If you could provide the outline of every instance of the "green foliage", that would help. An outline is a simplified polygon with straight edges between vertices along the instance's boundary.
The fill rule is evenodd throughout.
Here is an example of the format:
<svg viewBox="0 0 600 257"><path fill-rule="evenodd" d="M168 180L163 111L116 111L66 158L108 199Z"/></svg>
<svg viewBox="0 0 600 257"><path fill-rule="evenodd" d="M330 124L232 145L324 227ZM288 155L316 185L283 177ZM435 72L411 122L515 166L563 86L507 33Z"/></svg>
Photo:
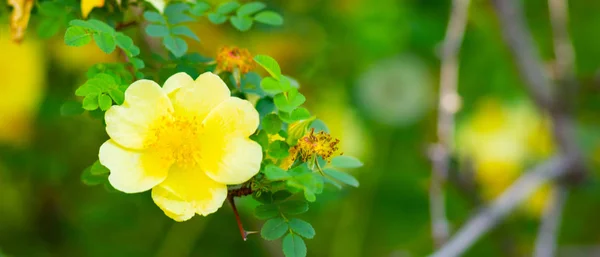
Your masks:
<svg viewBox="0 0 600 257"><path fill-rule="evenodd" d="M146 11L143 16L150 24L144 29L149 36L161 38L163 45L176 57L181 57L185 55L188 49L188 45L181 36L185 36L200 42L199 37L188 27L183 24L184 23L194 21L194 19L189 15L193 14L191 7L186 3L171 3L165 8L164 15L153 11Z"/></svg>
<svg viewBox="0 0 600 257"><path fill-rule="evenodd" d="M277 217L266 221L261 230L261 235L264 239L269 240L273 240L277 239L281 237L287 232L289 228L288 224L284 218L280 217Z"/></svg>
<svg viewBox="0 0 600 257"><path fill-rule="evenodd" d="M230 1L221 4L214 8L204 2L197 2L190 12L197 16L205 16L214 24L223 24L229 20L232 26L238 30L244 32L250 30L254 23L257 22L275 26L283 25L283 18L277 13L270 11L263 11L257 14L260 11L266 8L265 4L261 2L252 2L241 4L236 1Z"/></svg>
<svg viewBox="0 0 600 257"><path fill-rule="evenodd" d="M282 126L282 122L278 115L274 114L275 113L271 113L267 115L262 119L262 126L265 131L270 134L276 134L280 131Z"/></svg>
<svg viewBox="0 0 600 257"><path fill-rule="evenodd" d="M301 237L296 234L292 233L288 233L283 240L283 251L286 257L302 257L306 256L307 252L307 248L304 241Z"/></svg>
<svg viewBox="0 0 600 257"><path fill-rule="evenodd" d="M351 156L341 155L343 156L338 156L334 157L331 161L331 165L338 168L358 168L363 166L362 162L356 158Z"/></svg>
<svg viewBox="0 0 600 257"><path fill-rule="evenodd" d="M112 53L116 49L117 45L130 60L134 59L134 57L140 54L140 49L134 44L133 39L121 32L117 32L113 27L99 20L94 19L86 20L80 20L74 19L69 22L70 27L67 28L64 37L64 41L66 45L77 47L88 44L92 38L98 47L104 52L108 54ZM138 67L144 67L142 59L135 59L135 63L131 63L134 69L134 72L137 72Z"/></svg>
<svg viewBox="0 0 600 257"><path fill-rule="evenodd" d="M265 240L283 239L283 251L286 256L306 256L306 246L303 239L312 239L316 233L311 223L293 216L303 214L309 210L309 202L315 202L324 189L326 183L338 186L345 184L358 187L358 181L350 175L331 168L352 168L361 166L360 161L347 157L333 159L330 166L325 167L325 162L314 156L300 158L296 149L291 148L313 127L326 127L303 106L307 98L300 92L298 81L283 74L280 66L274 58L264 55L255 55L254 60L264 71L264 78L256 71L240 74L226 71L219 74L228 85L233 95L244 99L259 96L255 106L261 120L259 128L250 138L261 146L264 156L259 174L246 183L252 190L253 198L262 203L254 209L254 217L266 221L259 232ZM118 48L125 62L96 64L86 72L87 80L74 91L80 101L66 101L61 108L61 115L77 115L87 110L90 116L101 119L113 104L123 104L127 87L137 78L154 78L159 84L176 72L185 72L195 78L201 73L215 70L215 60L196 53L189 53L186 39L201 40L187 24L205 17L214 24L222 24L228 22L239 31L248 31L257 23L278 26L284 24L281 15L267 9L267 5L261 2L242 3L231 0L214 7L203 1L189 2L174 1L168 4L162 14L154 11L144 11L143 18L147 23L144 29L145 35L160 39L168 53L165 57L159 54L143 55L136 43L141 36L133 38L121 31L125 16L94 16L88 20L71 19L63 37L65 44L76 47L88 44L92 41L105 53L113 53ZM88 185L104 185L107 191L116 191L107 180L110 171L97 161L81 174L81 180ZM42 4L46 10L40 12L55 13L59 8L51 4Z"/></svg>
<svg viewBox="0 0 600 257"><path fill-rule="evenodd" d="M359 184L358 180L351 175L350 174L339 171L332 169L327 169L323 170L326 175L338 181L343 183L354 187L358 187L360 185Z"/></svg>
<svg viewBox="0 0 600 257"><path fill-rule="evenodd" d="M81 176L81 179L84 184L91 186L103 184L107 181L108 175L107 173L94 174L92 171L93 166L86 168L83 172Z"/></svg>
<svg viewBox="0 0 600 257"><path fill-rule="evenodd" d="M39 12L41 20L37 28L37 33L40 38L45 39L50 38L58 33L62 29L67 26L69 21L76 18L73 12L75 10L76 2L72 1L64 0L59 0L57 1L43 1L38 4L37 9Z"/></svg>
<svg viewBox="0 0 600 257"><path fill-rule="evenodd" d="M315 231L311 224L303 220L295 218L293 218L288 221L289 228L295 233L303 237L308 239L312 239L315 235Z"/></svg>
<svg viewBox="0 0 600 257"><path fill-rule="evenodd" d="M270 25L279 26L283 24L283 18L278 14L274 12L270 11L263 11L254 16L254 20L258 22Z"/></svg>

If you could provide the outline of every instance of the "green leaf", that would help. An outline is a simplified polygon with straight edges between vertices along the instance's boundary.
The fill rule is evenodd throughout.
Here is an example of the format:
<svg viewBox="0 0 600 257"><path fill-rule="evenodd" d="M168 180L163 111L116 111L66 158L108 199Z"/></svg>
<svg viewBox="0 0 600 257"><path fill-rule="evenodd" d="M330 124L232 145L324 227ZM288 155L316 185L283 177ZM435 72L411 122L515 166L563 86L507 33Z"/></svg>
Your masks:
<svg viewBox="0 0 600 257"><path fill-rule="evenodd" d="M257 102L256 107L257 110L261 119L265 117L267 114L271 113L275 110L275 106L273 102L273 99L269 97L264 97L266 98L262 98Z"/></svg>
<svg viewBox="0 0 600 257"><path fill-rule="evenodd" d="M261 122L262 127L267 133L272 134L276 134L281 130L282 124L282 123L279 117L275 114L272 113L267 115L262 119L262 124Z"/></svg>
<svg viewBox="0 0 600 257"><path fill-rule="evenodd" d="M286 142L278 140L271 142L267 151L269 155L275 158L280 159L287 157L289 154L289 146Z"/></svg>
<svg viewBox="0 0 600 257"><path fill-rule="evenodd" d="M362 162L356 158L351 156L341 155L343 156L338 156L334 157L331 161L331 165L338 168L357 168L363 166Z"/></svg>
<svg viewBox="0 0 600 257"><path fill-rule="evenodd" d="M179 2L175 2L170 4L166 7L164 11L164 15L167 19L168 23L173 24L181 23L182 22L192 21L195 20L184 13L184 12L189 10L190 6L186 3Z"/></svg>
<svg viewBox="0 0 600 257"><path fill-rule="evenodd" d="M190 22L195 21L195 19L186 14L178 14L180 15L173 16L169 16L167 17L168 23L173 24L178 24L186 22Z"/></svg>
<svg viewBox="0 0 600 257"><path fill-rule="evenodd" d="M304 201L294 200L290 201L289 201L281 203L279 207L283 213L291 215L296 215L304 213L308 211L309 207L308 203Z"/></svg>
<svg viewBox="0 0 600 257"><path fill-rule="evenodd" d="M298 121L289 124L288 127L288 136L286 140L287 143L292 146L297 144L299 139L305 135L308 130L308 128L311 124L316 118L315 116L311 117L311 118ZM280 115L282 118L284 113L280 113Z"/></svg>
<svg viewBox="0 0 600 257"><path fill-rule="evenodd" d="M210 9L211 7L208 3L204 2L198 1L195 6L194 5L192 9L190 12L195 15L197 16L201 16L205 14L204 13Z"/></svg>
<svg viewBox="0 0 600 257"><path fill-rule="evenodd" d="M94 40L97 46L104 52L108 54L112 53L115 49L116 48L116 44L114 36L110 34L106 33L98 33L93 35Z"/></svg>
<svg viewBox="0 0 600 257"><path fill-rule="evenodd" d="M85 28L95 32L98 31L98 28L97 28L92 24L85 20L74 19L76 20L71 20L69 23L70 26L77 26Z"/></svg>
<svg viewBox="0 0 600 257"><path fill-rule="evenodd" d="M90 28L97 32L100 32L105 33L110 35L114 35L116 31L115 30L114 28L102 21L94 19L91 19L86 22L91 26Z"/></svg>
<svg viewBox="0 0 600 257"><path fill-rule="evenodd" d="M241 6L237 11L237 16L245 16L253 14L265 8L266 6L264 3L260 2L250 2Z"/></svg>
<svg viewBox="0 0 600 257"><path fill-rule="evenodd" d="M210 21L214 24L222 24L226 22L227 20L227 16L217 13L209 13L208 16L209 21Z"/></svg>
<svg viewBox="0 0 600 257"><path fill-rule="evenodd" d="M146 33L152 37L164 37L169 35L169 30L167 26L163 25L154 24L150 24L145 28Z"/></svg>
<svg viewBox="0 0 600 257"><path fill-rule="evenodd" d="M37 34L43 39L47 39L55 35L60 29L62 25L62 22L58 22L57 20L51 19L43 19L39 24L37 28Z"/></svg>
<svg viewBox="0 0 600 257"><path fill-rule="evenodd" d="M102 184L106 182L107 180L108 174L95 175L91 173L91 167L87 167L83 172L81 176L81 179L84 184L91 186Z"/></svg>
<svg viewBox="0 0 600 257"><path fill-rule="evenodd" d="M303 239L299 236L293 233L290 233L284 237L282 248L283 246L283 251L286 257L305 257L307 254L307 249Z"/></svg>
<svg viewBox="0 0 600 257"><path fill-rule="evenodd" d="M286 92L277 94L274 98L274 102L277 108L282 111L290 113L305 102L306 98L294 88Z"/></svg>
<svg viewBox="0 0 600 257"><path fill-rule="evenodd" d="M104 111L108 110L112 105L112 100L110 96L105 94L102 94L98 96L98 104L101 110Z"/></svg>
<svg viewBox="0 0 600 257"><path fill-rule="evenodd" d="M261 230L261 235L264 239L269 240L273 240L277 239L281 237L287 232L288 228L289 228L287 223L283 218L279 217L277 218L271 219L266 222L263 226Z"/></svg>
<svg viewBox="0 0 600 257"><path fill-rule="evenodd" d="M286 171L275 165L271 164L265 167L264 173L267 178L268 179L273 181L278 180L283 180L287 179L291 177Z"/></svg>
<svg viewBox="0 0 600 257"><path fill-rule="evenodd" d="M164 37L163 42L163 43L167 49L177 57L179 57L183 56L186 52L188 47L186 42L182 39L178 37L174 37L169 35L169 36Z"/></svg>
<svg viewBox="0 0 600 257"><path fill-rule="evenodd" d="M329 176L334 179L345 184L355 187L359 187L359 181L351 175L350 174L339 171L332 169L326 169L322 171L328 176Z"/></svg>
<svg viewBox="0 0 600 257"><path fill-rule="evenodd" d="M254 20L258 21L258 22L270 25L278 26L283 24L283 19L281 15L272 11L263 11L254 16Z"/></svg>
<svg viewBox="0 0 600 257"><path fill-rule="evenodd" d="M140 49L136 46L135 45L132 39L128 36L121 32L117 32L115 35L116 43L126 54L128 56L135 56L139 55L140 51Z"/></svg>
<svg viewBox="0 0 600 257"><path fill-rule="evenodd" d="M321 120L319 119L315 119L310 126L310 128L314 128L317 133L321 131L323 131L327 133L331 133L330 132L328 128L325 123Z"/></svg>
<svg viewBox="0 0 600 257"><path fill-rule="evenodd" d="M77 46L75 47L82 46L88 44L91 40L91 34L87 32L84 28L76 26L71 26L73 27L70 27L66 30L64 39L64 43L69 46Z"/></svg>
<svg viewBox="0 0 600 257"><path fill-rule="evenodd" d="M295 218L293 218L289 220L288 224L291 230L295 233L303 237L308 239L312 239L315 235L316 234L314 229L311 224L303 220Z"/></svg>
<svg viewBox="0 0 600 257"><path fill-rule="evenodd" d="M82 108L89 111L95 110L99 107L98 102L98 95L93 95L93 94L91 95L87 95L83 100L82 104Z"/></svg>
<svg viewBox="0 0 600 257"><path fill-rule="evenodd" d="M280 76L281 78L281 70L279 65L276 60L269 56L265 55L258 55L254 57L254 61L257 63L262 67L273 77L277 79L279 79Z"/></svg>
<svg viewBox="0 0 600 257"><path fill-rule="evenodd" d="M257 219L269 219L275 217L279 215L279 211L277 205L271 204L267 204L265 205L260 205L256 207L254 213Z"/></svg>
<svg viewBox="0 0 600 257"><path fill-rule="evenodd" d="M268 148L269 142L268 133L266 132L267 131L261 130L256 134L252 135L250 138L256 142L260 144L264 152Z"/></svg>
<svg viewBox="0 0 600 257"><path fill-rule="evenodd" d="M137 69L141 69L145 67L145 64L143 60L142 59L133 57L134 58L130 58L130 61L134 68Z"/></svg>
<svg viewBox="0 0 600 257"><path fill-rule="evenodd" d="M46 1L44 2L39 3L38 10L40 14L51 17L56 17L60 16L64 14L64 9L62 5L57 2Z"/></svg>
<svg viewBox="0 0 600 257"><path fill-rule="evenodd" d="M307 201L311 202L315 202L316 200L316 196L314 192L309 190L310 189L304 189L304 196Z"/></svg>
<svg viewBox="0 0 600 257"><path fill-rule="evenodd" d="M271 77L266 77L262 79L260 84L262 89L268 94L271 95L275 95L282 92L289 90L291 88L289 84L284 82L285 81L280 81L275 78Z"/></svg>
<svg viewBox="0 0 600 257"><path fill-rule="evenodd" d="M305 108L301 107L296 109L291 113L291 119L295 121L312 118L311 117L310 112Z"/></svg>
<svg viewBox="0 0 600 257"><path fill-rule="evenodd" d="M97 95L103 92L101 85L98 85L92 81L88 80L85 84L79 87L75 92L76 95L79 96L85 96L93 94Z"/></svg>
<svg viewBox="0 0 600 257"><path fill-rule="evenodd" d="M283 112L279 112L280 119L287 123L292 123L298 121L312 118L313 120L317 117L311 117L310 113L306 108L300 107L289 113Z"/></svg>
<svg viewBox="0 0 600 257"><path fill-rule="evenodd" d="M74 101L67 101L61 105L60 111L61 115L65 116L78 115L84 112L84 110L81 103Z"/></svg>
<svg viewBox="0 0 600 257"><path fill-rule="evenodd" d="M110 96L115 102L115 103L119 105L123 104L124 100L124 93L118 89L110 89L108 92Z"/></svg>
<svg viewBox="0 0 600 257"><path fill-rule="evenodd" d="M104 188L107 192L112 193L117 193L121 192L119 191L112 186L108 180L103 184L104 186Z"/></svg>
<svg viewBox="0 0 600 257"><path fill-rule="evenodd" d="M333 179L328 177L324 177L324 182L333 186L336 187L336 188L341 190L342 189L342 185Z"/></svg>
<svg viewBox="0 0 600 257"><path fill-rule="evenodd" d="M194 34L190 28L186 26L182 25L178 26L176 26L171 28L171 33L173 33L175 35L183 35L191 38L197 40L195 41L200 41L200 40L196 34Z"/></svg>
<svg viewBox="0 0 600 257"><path fill-rule="evenodd" d="M227 2L222 4L218 7L216 12L219 14L224 14L222 15L228 14L237 9L240 5L239 3L235 1L230 1L232 2Z"/></svg>
<svg viewBox="0 0 600 257"><path fill-rule="evenodd" d="M90 169L91 174L96 175L109 174L110 170L107 167L103 166L98 160L94 162Z"/></svg>
<svg viewBox="0 0 600 257"><path fill-rule="evenodd" d="M284 190L280 190L282 191L278 191L273 194L272 195L273 202L280 202L284 201L293 195L291 194L293 193L289 193L291 192Z"/></svg>
<svg viewBox="0 0 600 257"><path fill-rule="evenodd" d="M153 11L145 11L143 15L145 20L149 21L150 22L158 23L162 24L166 24L166 20L164 18L160 13Z"/></svg>
<svg viewBox="0 0 600 257"><path fill-rule="evenodd" d="M237 16L232 16L230 19L231 24L237 29L240 31L244 32L249 30L252 26L253 25L253 21L250 17L244 16L241 17Z"/></svg>

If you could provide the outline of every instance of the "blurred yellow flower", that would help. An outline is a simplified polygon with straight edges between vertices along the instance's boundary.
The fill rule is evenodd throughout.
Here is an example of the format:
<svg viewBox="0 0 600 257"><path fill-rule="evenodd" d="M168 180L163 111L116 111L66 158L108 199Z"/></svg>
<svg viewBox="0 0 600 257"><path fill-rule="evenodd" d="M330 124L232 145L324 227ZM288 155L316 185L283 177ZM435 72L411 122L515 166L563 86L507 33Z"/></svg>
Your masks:
<svg viewBox="0 0 600 257"><path fill-rule="evenodd" d="M550 156L554 150L553 143L548 122L538 114L529 104L519 103L509 106L503 104L494 99L486 99L479 107L475 114L460 125L457 132L456 150L462 160L467 159L471 161L475 170L475 178L481 186L483 199L492 200L504 191L523 171L527 163L541 160ZM544 189L537 192L528 200L526 208L530 213L537 215L542 212L549 189Z"/></svg>
<svg viewBox="0 0 600 257"><path fill-rule="evenodd" d="M240 184L247 181L258 173L262 159L262 150L259 144L247 138L257 130L259 123L259 115L250 102L231 96L226 84L216 75L208 72L199 76L195 81L185 73L178 73L170 77L162 88L153 81L141 80L135 82L125 91L125 101L122 106L113 106L105 114L107 132L111 139L101 146L99 154L100 162L110 170L109 181L115 188L126 193L136 193L152 189L152 199L168 216L177 221L185 221L197 214L205 216L214 212L221 207L227 196L227 184Z"/></svg>
<svg viewBox="0 0 600 257"><path fill-rule="evenodd" d="M81 0L81 10L83 18L87 18L87 17L94 7L103 7L105 3L105 0Z"/></svg>
<svg viewBox="0 0 600 257"><path fill-rule="evenodd" d="M16 44L10 41L9 37L0 36L0 48L3 54L0 63L0 74L2 81L0 88L3 93L3 98L0 102L0 142L20 145L28 142L31 129L32 121L36 114L41 100L43 96L45 83L45 64L43 51L39 43L30 39L24 41L20 44Z"/></svg>

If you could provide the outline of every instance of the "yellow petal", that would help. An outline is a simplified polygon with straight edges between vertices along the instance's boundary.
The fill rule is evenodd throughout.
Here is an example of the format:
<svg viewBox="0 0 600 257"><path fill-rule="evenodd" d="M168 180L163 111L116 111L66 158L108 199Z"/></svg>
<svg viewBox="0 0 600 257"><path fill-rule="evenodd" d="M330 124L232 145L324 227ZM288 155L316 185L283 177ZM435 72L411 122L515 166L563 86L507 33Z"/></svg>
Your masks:
<svg viewBox="0 0 600 257"><path fill-rule="evenodd" d="M171 164L163 159L155 153L149 152L139 152L122 148L113 141L109 140L100 147L99 156L99 161L111 171L108 179L112 186L118 190L127 193L134 193L146 191L164 181L167 176L169 168Z"/></svg>
<svg viewBox="0 0 600 257"><path fill-rule="evenodd" d="M253 134L259 126L259 115L253 105L248 101L240 99L236 97L231 97L214 108L212 111L204 121L203 124L208 133L212 134L212 132L216 133L237 135L247 137Z"/></svg>
<svg viewBox="0 0 600 257"><path fill-rule="evenodd" d="M21 42L24 37L30 16L30 13L33 6L34 0L7 0L8 5L13 6L13 10L10 19L11 37L14 42Z"/></svg>
<svg viewBox="0 0 600 257"><path fill-rule="evenodd" d="M193 205L191 202L187 202L173 193L163 187L157 186L152 189L152 197L154 201L159 207L166 215L174 220L179 222L188 220L195 215L195 210Z"/></svg>
<svg viewBox="0 0 600 257"><path fill-rule="evenodd" d="M235 137L231 138L215 138L203 141L212 147L207 149L203 149L200 161L200 165L209 177L218 182L226 184L240 184L247 181L259 172L262 159L262 150L259 144L247 138L241 137Z"/></svg>
<svg viewBox="0 0 600 257"><path fill-rule="evenodd" d="M81 9L83 18L87 18L87 17L94 7L103 7L105 3L105 0L81 0Z"/></svg>
<svg viewBox="0 0 600 257"><path fill-rule="evenodd" d="M183 72L180 72L173 75L166 80L163 86L163 90L166 94L170 94L174 91L182 87L187 86L191 86L195 82L194 81L187 73Z"/></svg>
<svg viewBox="0 0 600 257"><path fill-rule="evenodd" d="M181 168L174 165L170 170L167 179L153 189L152 196L155 203L164 211L166 215L178 221L183 221L192 217L194 213L205 216L215 212L221 207L227 196L227 186L211 179L203 172L197 168Z"/></svg>
<svg viewBox="0 0 600 257"><path fill-rule="evenodd" d="M164 0L146 0L147 2L151 4L162 14L164 11L166 5L166 1Z"/></svg>
<svg viewBox="0 0 600 257"><path fill-rule="evenodd" d="M106 129L109 136L115 141L122 146L133 149L144 149L144 143L148 138L153 137L151 130L151 125L160 118L172 112L172 106L169 99L157 83L149 80L140 80L135 82L126 90L124 103L120 106L113 106L105 113Z"/></svg>
<svg viewBox="0 0 600 257"><path fill-rule="evenodd" d="M230 92L225 83L217 75L207 72L202 74L196 79L195 83L182 87L170 95L174 108L177 113L194 115L198 117L199 120L203 120L213 108L230 97Z"/></svg>

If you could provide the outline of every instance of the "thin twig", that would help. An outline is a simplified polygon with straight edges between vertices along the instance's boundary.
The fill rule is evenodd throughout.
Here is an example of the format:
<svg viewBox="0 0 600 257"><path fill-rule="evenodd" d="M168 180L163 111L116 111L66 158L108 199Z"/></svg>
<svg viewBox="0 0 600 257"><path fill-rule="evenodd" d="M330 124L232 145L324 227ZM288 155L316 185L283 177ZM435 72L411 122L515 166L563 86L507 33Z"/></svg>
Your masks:
<svg viewBox="0 0 600 257"><path fill-rule="evenodd" d="M551 196L550 196L544 211L543 217L536 241L534 257L550 257L555 256L556 247L556 243L562 215L562 211L566 202L568 194L568 190L564 184L558 184L553 190Z"/></svg>
<svg viewBox="0 0 600 257"><path fill-rule="evenodd" d="M227 198L231 206L235 216L238 227L239 228L242 239L245 241L247 240L247 236L248 234L245 230L242 223L239 213L236 207L234 197L232 196L228 196Z"/></svg>
<svg viewBox="0 0 600 257"><path fill-rule="evenodd" d="M524 78L528 89L533 98L541 108L550 109L552 105L552 97L553 93L549 79L544 73L543 67L539 59L536 49L534 49L533 41L530 35L524 26L525 22L522 12L515 4L515 0L491 0L494 2L503 33L504 39L512 52L521 74Z"/></svg>
<svg viewBox="0 0 600 257"><path fill-rule="evenodd" d="M574 72L574 66L575 56L568 30L568 6L566 0L548 0L550 19L552 27L554 52L556 61L555 74L555 78L565 93L564 100L557 99L555 104L560 105L565 109L569 107L571 93L576 89L576 82ZM555 256L557 242L561 220L562 213L568 194L568 189L564 183L558 182L555 187L551 196L548 200L546 208L544 212L536 241L534 256L541 257L550 257ZM568 148L574 147L568 138L558 138L570 136L565 134L561 135L565 125L558 124L554 126L557 139L561 145L561 150L567 152L574 151ZM560 120L555 119L555 122Z"/></svg>
<svg viewBox="0 0 600 257"><path fill-rule="evenodd" d="M563 175L568 169L572 162L570 159L559 156L547 161L526 172L487 207L480 211L477 215L472 218L438 251L430 256L435 257L450 257L459 256L477 241L477 240L492 228L502 219L544 184L554 179Z"/></svg>
<svg viewBox="0 0 600 257"><path fill-rule="evenodd" d="M449 151L453 144L452 140L454 131L454 114L458 110L460 99L457 92L458 76L458 56L464 33L467 21L468 9L470 0L454 0L451 13L444 40L441 58L440 87L438 106L438 116L437 133L439 142L433 147L430 154L432 159L433 169L430 188L430 204L432 236L436 247L443 245L449 237L449 227L445 209L445 196L443 186L447 177L450 157Z"/></svg>

